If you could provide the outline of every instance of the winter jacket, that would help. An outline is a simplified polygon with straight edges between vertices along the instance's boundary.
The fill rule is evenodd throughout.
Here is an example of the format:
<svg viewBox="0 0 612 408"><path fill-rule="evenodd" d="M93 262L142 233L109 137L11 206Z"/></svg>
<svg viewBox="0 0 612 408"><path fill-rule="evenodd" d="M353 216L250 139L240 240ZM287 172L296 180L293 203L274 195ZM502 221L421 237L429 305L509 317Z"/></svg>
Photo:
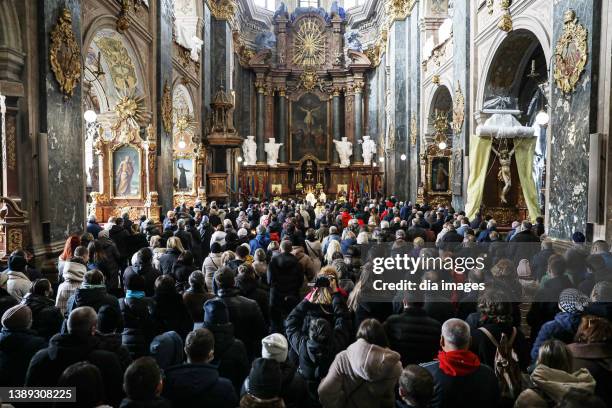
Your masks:
<svg viewBox="0 0 612 408"><path fill-rule="evenodd" d="M542 326L533 344L531 352L531 357L532 361L536 361L540 347L546 340L556 339L568 344L572 343L581 319L581 314L575 313L559 312L553 320L546 323Z"/></svg>
<svg viewBox="0 0 612 408"><path fill-rule="evenodd" d="M309 281L311 281L319 271L319 269L316 269L315 263L313 261L310 256L306 254L303 247L299 246L294 246L292 250L292 254L296 257L304 272L305 278Z"/></svg>
<svg viewBox="0 0 612 408"><path fill-rule="evenodd" d="M608 385L612 384L612 345L609 343L592 343L588 344L580 343L573 343L567 346L573 358L573 364L572 366L574 370L586 368L596 381L595 394L604 400L607 406L612 406L612 388Z"/></svg>
<svg viewBox="0 0 612 408"><path fill-rule="evenodd" d="M263 235L257 234L254 238L250 240L249 244L251 251L251 255L254 255L256 250L261 248L262 249L266 250L268 246L270 243L270 239L268 235Z"/></svg>
<svg viewBox="0 0 612 408"><path fill-rule="evenodd" d="M25 296L21 303L27 305L32 310L32 324L31 329L39 335L47 340L60 331L64 318L60 310L56 307L53 300L44 296L29 293Z"/></svg>
<svg viewBox="0 0 612 408"><path fill-rule="evenodd" d="M471 329L471 341L470 350L474 352L479 358L482 364L486 364L490 367L494 367L495 359L497 348L480 328ZM519 327L517 327L515 337L512 344L512 348L518 359L519 367L525 372L530 363L529 346L525 337ZM513 327L509 324L492 324L484 323L481 327L489 331L499 344L502 334L505 333L509 341L513 332Z"/></svg>
<svg viewBox="0 0 612 408"><path fill-rule="evenodd" d="M109 231L109 237L115 244L119 252L121 261L127 260L130 255L129 252L129 240L130 234L127 230L122 227L117 225L113 225Z"/></svg>
<svg viewBox="0 0 612 408"><path fill-rule="evenodd" d="M393 407L395 402L394 388L402 371L401 357L397 352L366 342L363 338L358 340L336 356L327 375L321 382L318 388L320 402L325 408L358 407Z"/></svg>
<svg viewBox="0 0 612 408"><path fill-rule="evenodd" d="M533 256L531 264L531 274L536 280L540 281L542 277L546 274L548 267L548 261L551 255L555 253L553 249L544 249L539 252Z"/></svg>
<svg viewBox="0 0 612 408"><path fill-rule="evenodd" d="M162 275L170 274L174 265L177 261L180 254L178 250L172 248L167 250L165 254L160 257L159 262L159 269Z"/></svg>
<svg viewBox="0 0 612 408"><path fill-rule="evenodd" d="M132 360L149 354L149 345L153 338L161 332L157 326L151 315L152 301L150 298L121 298L119 303L124 324L124 328L122 334L122 342L128 349Z"/></svg>
<svg viewBox="0 0 612 408"><path fill-rule="evenodd" d="M192 246L192 238L191 233L188 232L184 230L177 230L174 234L174 236L180 239L182 245L185 250L191 250Z"/></svg>
<svg viewBox="0 0 612 408"><path fill-rule="evenodd" d="M183 302L182 296L175 292L161 292L157 291L153 297L153 302L151 310L151 316L158 326L158 332L176 331L181 337L184 340L193 327L193 322Z"/></svg>
<svg viewBox="0 0 612 408"><path fill-rule="evenodd" d="M155 280L162 274L151 264L147 265L143 265L138 268L134 266L128 266L125 270L123 274L123 284L126 288L127 283L131 276L138 274L142 276L145 280L145 297L152 297L154 294L154 288Z"/></svg>
<svg viewBox="0 0 612 408"><path fill-rule="evenodd" d="M118 357L114 353L100 349L99 340L92 336L84 338L68 334L59 334L52 337L47 348L42 349L35 354L30 363L25 382L25 387L43 387L56 386L59 378L67 367L79 361L88 361L100 369L106 392L106 403L115 406L119 404L123 395L122 387L123 375Z"/></svg>
<svg viewBox="0 0 612 408"><path fill-rule="evenodd" d="M202 322L204 317L204 313L203 306L206 301L214 297L213 295L207 292L195 292L191 289L185 290L182 296L184 304L191 318L194 323Z"/></svg>
<svg viewBox="0 0 612 408"><path fill-rule="evenodd" d="M250 361L260 353L261 345L261 339L266 335L266 323L263 318L263 315L256 301L247 298L240 295L238 289L234 288L230 289L218 289L218 296L224 303L227 307L230 321L233 325L235 330L235 336L244 343Z"/></svg>
<svg viewBox="0 0 612 408"><path fill-rule="evenodd" d="M86 232L92 234L94 238L94 239L98 239L98 235L101 230L102 232L102 227L96 222L88 222L86 228Z"/></svg>
<svg viewBox="0 0 612 408"><path fill-rule="evenodd" d="M255 300L260 308L265 322L269 322L269 296L267 291L261 287L259 285L257 281L242 281L238 284L239 290L241 295L249 299Z"/></svg>
<svg viewBox="0 0 612 408"><path fill-rule="evenodd" d="M213 294L213 287L214 273L223 265L221 260L222 256L222 253L210 253L204 260L202 269L205 274L205 280L208 292Z"/></svg>
<svg viewBox="0 0 612 408"><path fill-rule="evenodd" d="M106 257L108 258L97 262L90 262L88 265L88 270L96 269L102 272L104 276L106 286L111 293L115 293L119 286L119 265L114 259Z"/></svg>
<svg viewBox="0 0 612 408"><path fill-rule="evenodd" d="M197 408L204 407L227 408L234 408L238 406L238 399L231 382L227 379L220 376L215 366L208 364L183 364L167 368L164 372L165 376L164 384L162 395L170 401L175 408Z"/></svg>
<svg viewBox="0 0 612 408"><path fill-rule="evenodd" d="M518 396L514 406L516 408L551 407L555 406L563 397L566 393L572 389L579 389L593 394L597 383L586 368L582 368L572 373L568 373L564 371L550 368L542 364L536 366L530 377L533 387L525 390Z"/></svg>
<svg viewBox="0 0 612 408"><path fill-rule="evenodd" d="M299 296L300 290L304 281L304 271L297 258L293 255L289 253L282 253L272 258L268 266L267 280L270 287L270 305L273 307L278 307L288 312L299 302Z"/></svg>
<svg viewBox="0 0 612 408"><path fill-rule="evenodd" d="M441 367L439 360L420 365L426 369L432 374L434 381L434 395L430 405L431 408L488 408L495 407L499 399L500 395L498 381L493 370L489 367L479 363L477 357L472 354L478 363L469 366L466 364L458 363L450 366L455 373L448 370L444 371Z"/></svg>
<svg viewBox="0 0 612 408"><path fill-rule="evenodd" d="M287 408L282 397L278 397L270 399L260 399L250 394L245 394L240 400L240 408Z"/></svg>
<svg viewBox="0 0 612 408"><path fill-rule="evenodd" d="M190 274L198 269L192 265L185 264L181 261L177 261L173 266L171 270L170 274L175 280L175 285L178 292L181 293L189 287L189 278Z"/></svg>
<svg viewBox="0 0 612 408"><path fill-rule="evenodd" d="M573 287L567 275L562 276L551 278L544 283L542 288L538 289L535 294L529 310L526 317L527 322L531 328L531 338L536 338L543 324L553 319L559 310L558 305L559 294L565 289Z"/></svg>
<svg viewBox="0 0 612 408"><path fill-rule="evenodd" d="M89 288L79 287L69 299L67 303L66 314L69 315L71 311L79 307L86 306L91 306L97 313L102 306L107 305L116 310L117 314L120 314L118 299L115 296L108 294L105 287L97 287Z"/></svg>
<svg viewBox="0 0 612 408"><path fill-rule="evenodd" d="M30 360L37 352L47 346L47 341L43 338L36 335L36 333L30 330L10 330L3 328L0 333L0 383L3 386L23 386Z"/></svg>
<svg viewBox="0 0 612 408"><path fill-rule="evenodd" d="M429 317L423 309L413 307L404 310L402 314L389 316L384 324L391 349L399 353L401 357L402 366L424 362L433 360L437 353L439 348L439 341L441 333L441 326L439 322Z"/></svg>
<svg viewBox="0 0 612 408"><path fill-rule="evenodd" d="M32 284L31 282L24 272L14 271L9 270L7 274L8 278L6 286L6 289L8 293L20 302L24 296L28 293L30 289Z"/></svg>
<svg viewBox="0 0 612 408"><path fill-rule="evenodd" d="M182 340L176 332L170 331L161 334L155 337L151 342L149 350L151 355L156 361L159 367L163 370L167 368L184 362L184 345Z"/></svg>
<svg viewBox="0 0 612 408"><path fill-rule="evenodd" d="M66 261L64 264L63 274L62 274L64 281L59 286L57 290L56 305L64 316L66 312L68 299L73 295L80 286L83 281L84 274L87 272L86 266L81 263L72 261Z"/></svg>
<svg viewBox="0 0 612 408"><path fill-rule="evenodd" d="M285 404L286 408L296 408L304 406L304 400L307 396L304 379L297 373L297 367L287 360L286 362L280 363L280 368L282 377L281 386L281 391L280 396ZM240 391L241 403L247 392L249 384L249 378L247 377L244 382Z"/></svg>

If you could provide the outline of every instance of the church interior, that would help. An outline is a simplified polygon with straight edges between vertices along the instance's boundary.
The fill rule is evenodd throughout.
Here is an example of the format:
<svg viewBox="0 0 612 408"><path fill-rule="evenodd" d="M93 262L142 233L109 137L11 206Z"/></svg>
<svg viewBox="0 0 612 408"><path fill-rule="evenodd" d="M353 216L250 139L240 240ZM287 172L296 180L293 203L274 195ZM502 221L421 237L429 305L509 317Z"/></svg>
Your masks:
<svg viewBox="0 0 612 408"><path fill-rule="evenodd" d="M157 335L173 333L181 343L178 361L224 373L207 312L232 327L244 351L245 369L221 396L202 391L207 407L329 408L348 407L491 407L503 399L518 408L526 388L508 388L498 370L497 352L515 339L525 346L514 367L535 382L544 354L571 342L593 322L605 332L607 375L595 374L580 405L565 405L555 396L556 407L598 407L594 394L612 405L612 394L600 385L612 382L612 324L601 319L612 320L612 28L612 1L587 0L0 0L0 270L0 405L7 400L5 386L56 386L62 382L77 387L79 402L86 395L63 364L53 357L52 347L80 347L100 336L102 311L79 294L91 290L109 295L122 323L106 334L118 337L116 365L91 358L93 348L71 363L87 360L100 367L107 392L85 407L188 407L196 401L170 394L192 380L165 381L182 375L139 357L153 355L153 334L137 345L131 302L140 302ZM411 257L444 260L483 254L485 267L443 275L441 268L418 269L418 282L453 284L440 295L427 285L426 298L375 298L373 263L383 256L378 243ZM412 327L415 333L433 323L432 353L411 360L393 347L393 316L424 305L452 309ZM365 358L364 341L392 374L392 388L354 387L355 400L340 402L338 386L355 380L336 366ZM483 392L465 391L473 405L439 394L440 376L453 362L444 360L484 342L482 350L470 349L467 377L485 362L495 370L474 381ZM251 390L248 383L269 372L276 352L281 365L295 357L298 374L310 381L303 398ZM326 340L340 332L355 343L326 342L327 366L306 363L317 323ZM425 366L437 387L428 398L449 398L445 403L421 403L409 379ZM34 325L40 336L58 318L38 349L13 351L29 342L2 343L15 329L24 333ZM140 369L156 380L142 405L133 385ZM324 316L305 323L296 317L303 303L321 305ZM492 315L505 331L478 331ZM554 327L559 314L572 319L570 332ZM483 296L458 289L471 284L487 289ZM32 301L37 295L49 314L42 318ZM398 332L400 346L414 332ZM514 242L527 245L524 254L512 246ZM462 315L463 300L473 308ZM174 295L179 305L163 302Z"/></svg>

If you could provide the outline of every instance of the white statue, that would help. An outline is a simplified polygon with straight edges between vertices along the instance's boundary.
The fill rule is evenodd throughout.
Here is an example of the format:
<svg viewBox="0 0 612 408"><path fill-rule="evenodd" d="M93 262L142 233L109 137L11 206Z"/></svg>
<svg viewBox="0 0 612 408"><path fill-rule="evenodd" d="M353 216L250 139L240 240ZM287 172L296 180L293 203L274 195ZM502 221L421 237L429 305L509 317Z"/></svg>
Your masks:
<svg viewBox="0 0 612 408"><path fill-rule="evenodd" d="M368 165L368 166L372 164L372 158L376 151L376 143L372 140L370 136L364 135L362 139L362 154L364 162L364 165Z"/></svg>
<svg viewBox="0 0 612 408"><path fill-rule="evenodd" d="M346 168L350 166L350 157L352 154L352 143L348 141L347 137L342 137L342 141L334 140L336 146L336 150L340 159L340 168Z"/></svg>
<svg viewBox="0 0 612 408"><path fill-rule="evenodd" d="M264 145L265 149L264 149L267 154L267 164L272 167L276 167L278 163L279 149L284 144L280 143L276 143L275 138L269 138L269 142Z"/></svg>
<svg viewBox="0 0 612 408"><path fill-rule="evenodd" d="M242 146L243 153L244 157L244 165L255 165L257 160L257 144L255 141L255 136L247 136L247 138L244 142Z"/></svg>

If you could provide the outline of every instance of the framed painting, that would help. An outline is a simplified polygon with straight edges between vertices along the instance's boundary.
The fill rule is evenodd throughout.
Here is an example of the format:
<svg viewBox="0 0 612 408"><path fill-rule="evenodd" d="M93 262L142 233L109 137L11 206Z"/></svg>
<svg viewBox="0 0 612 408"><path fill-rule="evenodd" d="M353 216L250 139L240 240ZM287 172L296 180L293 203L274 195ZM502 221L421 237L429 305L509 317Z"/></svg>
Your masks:
<svg viewBox="0 0 612 408"><path fill-rule="evenodd" d="M194 160L191 158L175 158L174 163L174 177L173 175L174 190L175 192L186 193L191 193L195 191L194 178L195 173L194 164Z"/></svg>
<svg viewBox="0 0 612 408"><path fill-rule="evenodd" d="M141 175L141 153L139 149L132 145L122 145L112 152L113 184L113 196L119 198L141 198L142 194Z"/></svg>
<svg viewBox="0 0 612 408"><path fill-rule="evenodd" d="M447 193L450 189L450 161L449 157L433 157L431 163L431 175L430 180L431 184L430 188L432 192L442 192Z"/></svg>
<svg viewBox="0 0 612 408"><path fill-rule="evenodd" d="M306 93L297 100L290 103L290 143L289 150L291 162L298 162L304 157L309 155L314 157L321 162L329 162L329 136L330 132L329 125L330 121L329 114L329 101L321 100L316 94L310 93Z"/></svg>

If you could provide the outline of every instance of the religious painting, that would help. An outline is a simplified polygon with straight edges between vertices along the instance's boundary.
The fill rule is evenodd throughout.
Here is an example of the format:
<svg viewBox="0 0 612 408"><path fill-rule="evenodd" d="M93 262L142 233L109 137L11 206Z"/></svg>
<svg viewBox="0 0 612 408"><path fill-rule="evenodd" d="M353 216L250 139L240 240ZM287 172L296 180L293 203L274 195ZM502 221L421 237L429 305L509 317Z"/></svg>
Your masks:
<svg viewBox="0 0 612 408"><path fill-rule="evenodd" d="M281 196L282 194L282 184L271 184L271 188L272 196L274 197Z"/></svg>
<svg viewBox="0 0 612 408"><path fill-rule="evenodd" d="M173 179L175 192L192 192L194 187L194 166L192 158L178 158L174 160L174 175Z"/></svg>
<svg viewBox="0 0 612 408"><path fill-rule="evenodd" d="M337 187L337 195L340 196L340 195L345 196L347 195L348 187L348 185L346 184L338 184Z"/></svg>
<svg viewBox="0 0 612 408"><path fill-rule="evenodd" d="M431 191L436 192L447 192L450 188L450 164L449 157L433 157L431 167Z"/></svg>
<svg viewBox="0 0 612 408"><path fill-rule="evenodd" d="M114 151L112 156L113 170L113 178L114 196L124 198L140 198L141 194L141 178L140 180L141 171L140 152L136 147L129 145L123 145Z"/></svg>
<svg viewBox="0 0 612 408"><path fill-rule="evenodd" d="M328 101L321 101L317 95L311 93L307 93L291 104L290 125L290 162L297 162L309 154L322 162L328 162L329 136Z"/></svg>

